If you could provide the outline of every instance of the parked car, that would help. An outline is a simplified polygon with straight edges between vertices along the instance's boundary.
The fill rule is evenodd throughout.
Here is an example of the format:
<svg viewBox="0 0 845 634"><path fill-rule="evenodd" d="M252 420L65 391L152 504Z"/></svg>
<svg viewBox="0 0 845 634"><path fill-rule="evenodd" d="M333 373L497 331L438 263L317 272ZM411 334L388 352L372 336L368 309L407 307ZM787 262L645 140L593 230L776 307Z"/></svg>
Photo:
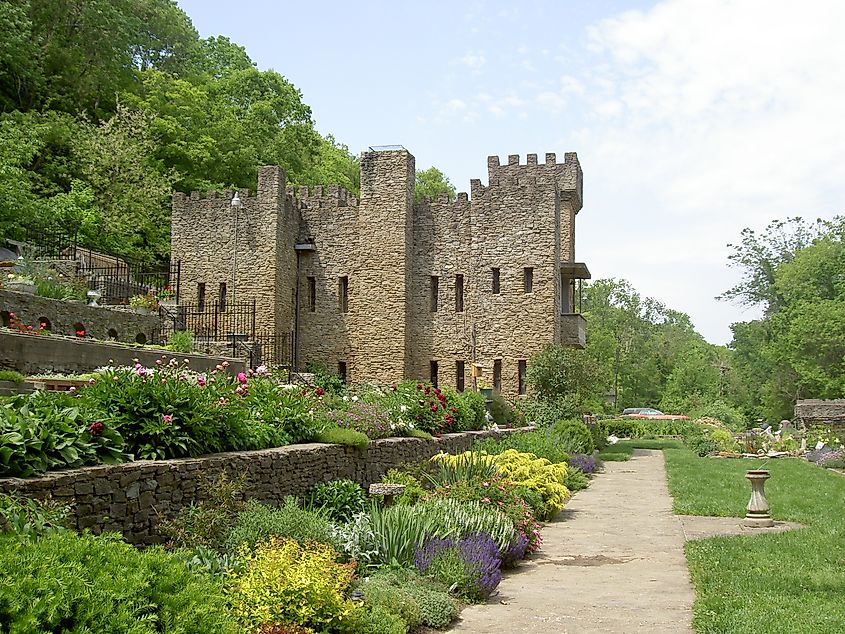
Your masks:
<svg viewBox="0 0 845 634"><path fill-rule="evenodd" d="M688 420L687 416L681 415L665 414L659 410L652 408L625 408L622 413L621 416L628 418L644 419L649 420Z"/></svg>

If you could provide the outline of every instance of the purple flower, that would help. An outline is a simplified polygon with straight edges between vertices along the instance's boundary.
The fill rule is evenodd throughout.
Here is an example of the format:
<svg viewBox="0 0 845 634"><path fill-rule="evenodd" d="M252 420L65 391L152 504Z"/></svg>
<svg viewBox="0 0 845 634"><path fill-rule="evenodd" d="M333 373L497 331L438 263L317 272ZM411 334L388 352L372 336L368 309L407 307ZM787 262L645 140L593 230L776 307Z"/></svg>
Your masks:
<svg viewBox="0 0 845 634"><path fill-rule="evenodd" d="M437 537L433 537L426 541L422 548L417 548L414 563L416 568L421 572L425 573L428 569L436 556L443 551L454 546L454 542L449 538L442 539Z"/></svg>
<svg viewBox="0 0 845 634"><path fill-rule="evenodd" d="M523 534L517 531L515 540L510 544L507 549L502 555L502 566L506 567L514 565L520 560L525 557L528 545L528 538Z"/></svg>
<svg viewBox="0 0 845 634"><path fill-rule="evenodd" d="M591 456L583 454L575 454L570 456L568 461L569 465L580 470L586 474L590 474L594 473L596 466L595 459Z"/></svg>

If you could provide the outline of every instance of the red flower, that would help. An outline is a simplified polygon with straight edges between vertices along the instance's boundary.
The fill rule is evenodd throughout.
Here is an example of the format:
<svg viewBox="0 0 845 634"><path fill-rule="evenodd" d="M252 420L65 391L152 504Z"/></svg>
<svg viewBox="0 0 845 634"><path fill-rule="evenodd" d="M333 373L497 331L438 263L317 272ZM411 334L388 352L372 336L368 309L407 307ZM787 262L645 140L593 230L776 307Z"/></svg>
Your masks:
<svg viewBox="0 0 845 634"><path fill-rule="evenodd" d="M422 390L423 386L419 383L415 385L417 390Z"/></svg>
<svg viewBox="0 0 845 634"><path fill-rule="evenodd" d="M430 395L431 390L429 386L426 386L424 391L425 395Z"/></svg>
<svg viewBox="0 0 845 634"><path fill-rule="evenodd" d="M89 427L89 431L92 436L95 436L100 434L104 431L105 427L103 423L99 421L94 421Z"/></svg>
<svg viewBox="0 0 845 634"><path fill-rule="evenodd" d="M318 396L322 396L325 394L325 390L323 388L319 387L315 390L315 394Z"/></svg>
<svg viewBox="0 0 845 634"><path fill-rule="evenodd" d="M431 409L432 412L437 412L438 410L438 406L434 404L432 404L430 409Z"/></svg>

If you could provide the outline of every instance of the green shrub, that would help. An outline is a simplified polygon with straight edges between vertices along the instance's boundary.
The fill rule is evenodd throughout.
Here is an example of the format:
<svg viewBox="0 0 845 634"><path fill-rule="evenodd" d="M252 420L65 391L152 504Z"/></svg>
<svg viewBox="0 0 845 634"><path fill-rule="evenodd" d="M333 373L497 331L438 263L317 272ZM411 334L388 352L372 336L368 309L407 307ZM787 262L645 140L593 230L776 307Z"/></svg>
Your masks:
<svg viewBox="0 0 845 634"><path fill-rule="evenodd" d="M307 365L307 372L313 373L315 386L332 395L340 395L346 393L346 384L342 376L338 374L330 372L324 363L316 362L312 362Z"/></svg>
<svg viewBox="0 0 845 634"><path fill-rule="evenodd" d="M178 559L155 547L141 552L120 540L120 535L108 536L77 535L69 532L44 536L23 546L15 539L0 539L0 568L3 572L3 580L0 584L0 622L8 632L96 632L106 634L147 634L160 633L183 634L232 633L236 631L225 609L226 601L218 581L194 574Z"/></svg>
<svg viewBox="0 0 845 634"><path fill-rule="evenodd" d="M366 603L373 607L379 607L387 612L397 615L404 624L405 630L416 627L421 624L421 618L419 604L412 593L412 589L397 584L391 583L389 578L377 573L370 576L366 582L360 586Z"/></svg>
<svg viewBox="0 0 845 634"><path fill-rule="evenodd" d="M244 562L242 571L232 575L227 585L234 616L242 627L253 629L267 623L291 623L311 628L321 632L345 630L353 620L352 616L356 609L351 600L345 598L354 574L354 564L341 564L336 562L337 552L329 545L313 542L301 543L295 540L271 537L269 541L258 545L253 551L244 546L239 552Z"/></svg>
<svg viewBox="0 0 845 634"><path fill-rule="evenodd" d="M403 598L409 596L417 605L417 611L421 624L433 628L442 629L448 626L456 617L458 613L458 604L450 595L446 587L432 580L422 578L414 569L385 569L375 572L360 586L364 593L365 599L370 602L372 595L368 595L368 588L372 583L383 589L387 586L403 590ZM395 611L401 613L406 609L409 611L406 623L410 624L413 620L414 608L406 608ZM376 603L387 603L390 597L389 593L383 590L380 595L384 600ZM384 607L391 609L392 603Z"/></svg>
<svg viewBox="0 0 845 634"><path fill-rule="evenodd" d="M408 504L412 505L417 503L421 497L425 495L427 491L416 477L408 473L394 468L387 471L380 480L382 483L401 484L405 485L405 491L394 500L399 504Z"/></svg>
<svg viewBox="0 0 845 634"><path fill-rule="evenodd" d="M565 397L555 399L545 400L530 399L518 401L516 405L520 412L525 424L533 424L542 427L550 427L558 420L580 417L579 408L573 400Z"/></svg>
<svg viewBox="0 0 845 634"><path fill-rule="evenodd" d="M349 631L353 634L406 634L409 630L408 626L401 616L382 603L368 605L356 610L350 619Z"/></svg>
<svg viewBox="0 0 845 634"><path fill-rule="evenodd" d="M431 434L425 431L418 429L411 429L406 432L408 437L418 438L424 440L433 440L434 438Z"/></svg>
<svg viewBox="0 0 845 634"><path fill-rule="evenodd" d="M71 508L51 500L40 500L29 498L22 498L14 494L0 493L0 532L14 534L21 542L27 542L42 535L63 532L67 530L67 523Z"/></svg>
<svg viewBox="0 0 845 634"><path fill-rule="evenodd" d="M125 444L121 434L113 427L91 418L82 411L77 400L67 393L37 391L31 394L13 396L0 406L0 476L12 476L29 477L51 469L78 467L92 464L121 462L131 457L123 452Z"/></svg>
<svg viewBox="0 0 845 634"><path fill-rule="evenodd" d="M570 468L567 472L564 484L569 491L574 493L580 490L586 489L589 485L589 478L585 473L575 468Z"/></svg>
<svg viewBox="0 0 845 634"><path fill-rule="evenodd" d="M6 381L15 383L19 384L23 382L25 378L22 374L14 370L0 369L0 381Z"/></svg>
<svg viewBox="0 0 845 634"><path fill-rule="evenodd" d="M740 410L728 404L721 400L716 400L691 412L691 418L696 419L704 417L717 419L723 423L731 430L735 432L745 431L749 425L747 419Z"/></svg>
<svg viewBox="0 0 845 634"><path fill-rule="evenodd" d="M436 465L435 476L428 478L432 484L442 486L461 481L465 481L479 484L483 481L489 481L497 474L498 470L493 460L487 455L479 451L473 450L456 455L440 453L433 456L429 461Z"/></svg>
<svg viewBox="0 0 845 634"><path fill-rule="evenodd" d="M189 353L193 352L193 333L190 331L174 331L168 339L167 348L169 350L180 353Z"/></svg>
<svg viewBox="0 0 845 634"><path fill-rule="evenodd" d="M345 445L363 449L368 446L370 441L366 434L355 430L342 428L335 426L327 426L316 434L313 440L320 443Z"/></svg>
<svg viewBox="0 0 845 634"><path fill-rule="evenodd" d="M200 502L183 507L175 518L162 520L158 526L158 532L168 538L171 545L186 548L204 547L219 550L223 547L227 535L238 515L244 508L242 494L246 481L245 475L232 480L225 471L215 478L204 478L200 480L199 486L202 498Z"/></svg>
<svg viewBox="0 0 845 634"><path fill-rule="evenodd" d="M347 522L351 520L352 516L363 511L366 503L366 495L362 487L355 482L347 479L342 479L319 484L313 488L308 498L309 506L325 515L332 522Z"/></svg>
<svg viewBox="0 0 845 634"><path fill-rule="evenodd" d="M226 540L226 546L230 552L238 552L242 546L253 547L258 543L271 537L288 538L303 543L308 540L331 545L335 543L329 521L317 513L300 508L295 498L287 497L279 508L270 507L255 500L249 500L244 510L240 512Z"/></svg>
<svg viewBox="0 0 845 634"><path fill-rule="evenodd" d="M513 406L499 393L494 390L491 408L491 413L493 421L496 425L503 426L512 425L516 420L516 415Z"/></svg>
<svg viewBox="0 0 845 634"><path fill-rule="evenodd" d="M562 448L567 452L571 454L577 453L592 454L595 448L592 434L584 422L576 419L565 420L557 421L552 428L553 435L557 438Z"/></svg>
<svg viewBox="0 0 845 634"><path fill-rule="evenodd" d="M491 455L501 453L508 449L515 449L524 453L532 453L538 457L545 458L554 463L568 462L569 456L548 428L527 432L510 434L499 439L488 438L476 442L473 446L473 450L482 451Z"/></svg>
<svg viewBox="0 0 845 634"><path fill-rule="evenodd" d="M281 446L287 444L313 441L322 425L313 412L315 400L307 395L303 395L300 391L279 385L270 379L253 377L249 382L249 389L241 404L248 414L247 418L252 428L256 421L263 424L263 428L270 431L270 437L261 441L261 447Z"/></svg>
<svg viewBox="0 0 845 634"><path fill-rule="evenodd" d="M473 390L466 390L458 395L459 400L463 402L467 412L467 417L461 421L457 431L481 430L484 426L486 409L485 400L481 393Z"/></svg>

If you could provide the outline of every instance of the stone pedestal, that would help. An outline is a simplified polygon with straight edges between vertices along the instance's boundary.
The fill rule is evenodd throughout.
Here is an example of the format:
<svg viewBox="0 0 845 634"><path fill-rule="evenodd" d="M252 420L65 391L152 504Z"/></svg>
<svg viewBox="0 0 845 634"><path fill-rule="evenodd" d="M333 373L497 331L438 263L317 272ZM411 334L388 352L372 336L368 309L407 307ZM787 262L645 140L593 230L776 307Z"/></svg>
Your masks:
<svg viewBox="0 0 845 634"><path fill-rule="evenodd" d="M775 526L769 511L769 505L766 499L764 489L764 483L771 476L767 470L751 470L746 473L746 477L750 482L752 489L751 497L747 506L747 511L743 525L754 528L763 528Z"/></svg>

